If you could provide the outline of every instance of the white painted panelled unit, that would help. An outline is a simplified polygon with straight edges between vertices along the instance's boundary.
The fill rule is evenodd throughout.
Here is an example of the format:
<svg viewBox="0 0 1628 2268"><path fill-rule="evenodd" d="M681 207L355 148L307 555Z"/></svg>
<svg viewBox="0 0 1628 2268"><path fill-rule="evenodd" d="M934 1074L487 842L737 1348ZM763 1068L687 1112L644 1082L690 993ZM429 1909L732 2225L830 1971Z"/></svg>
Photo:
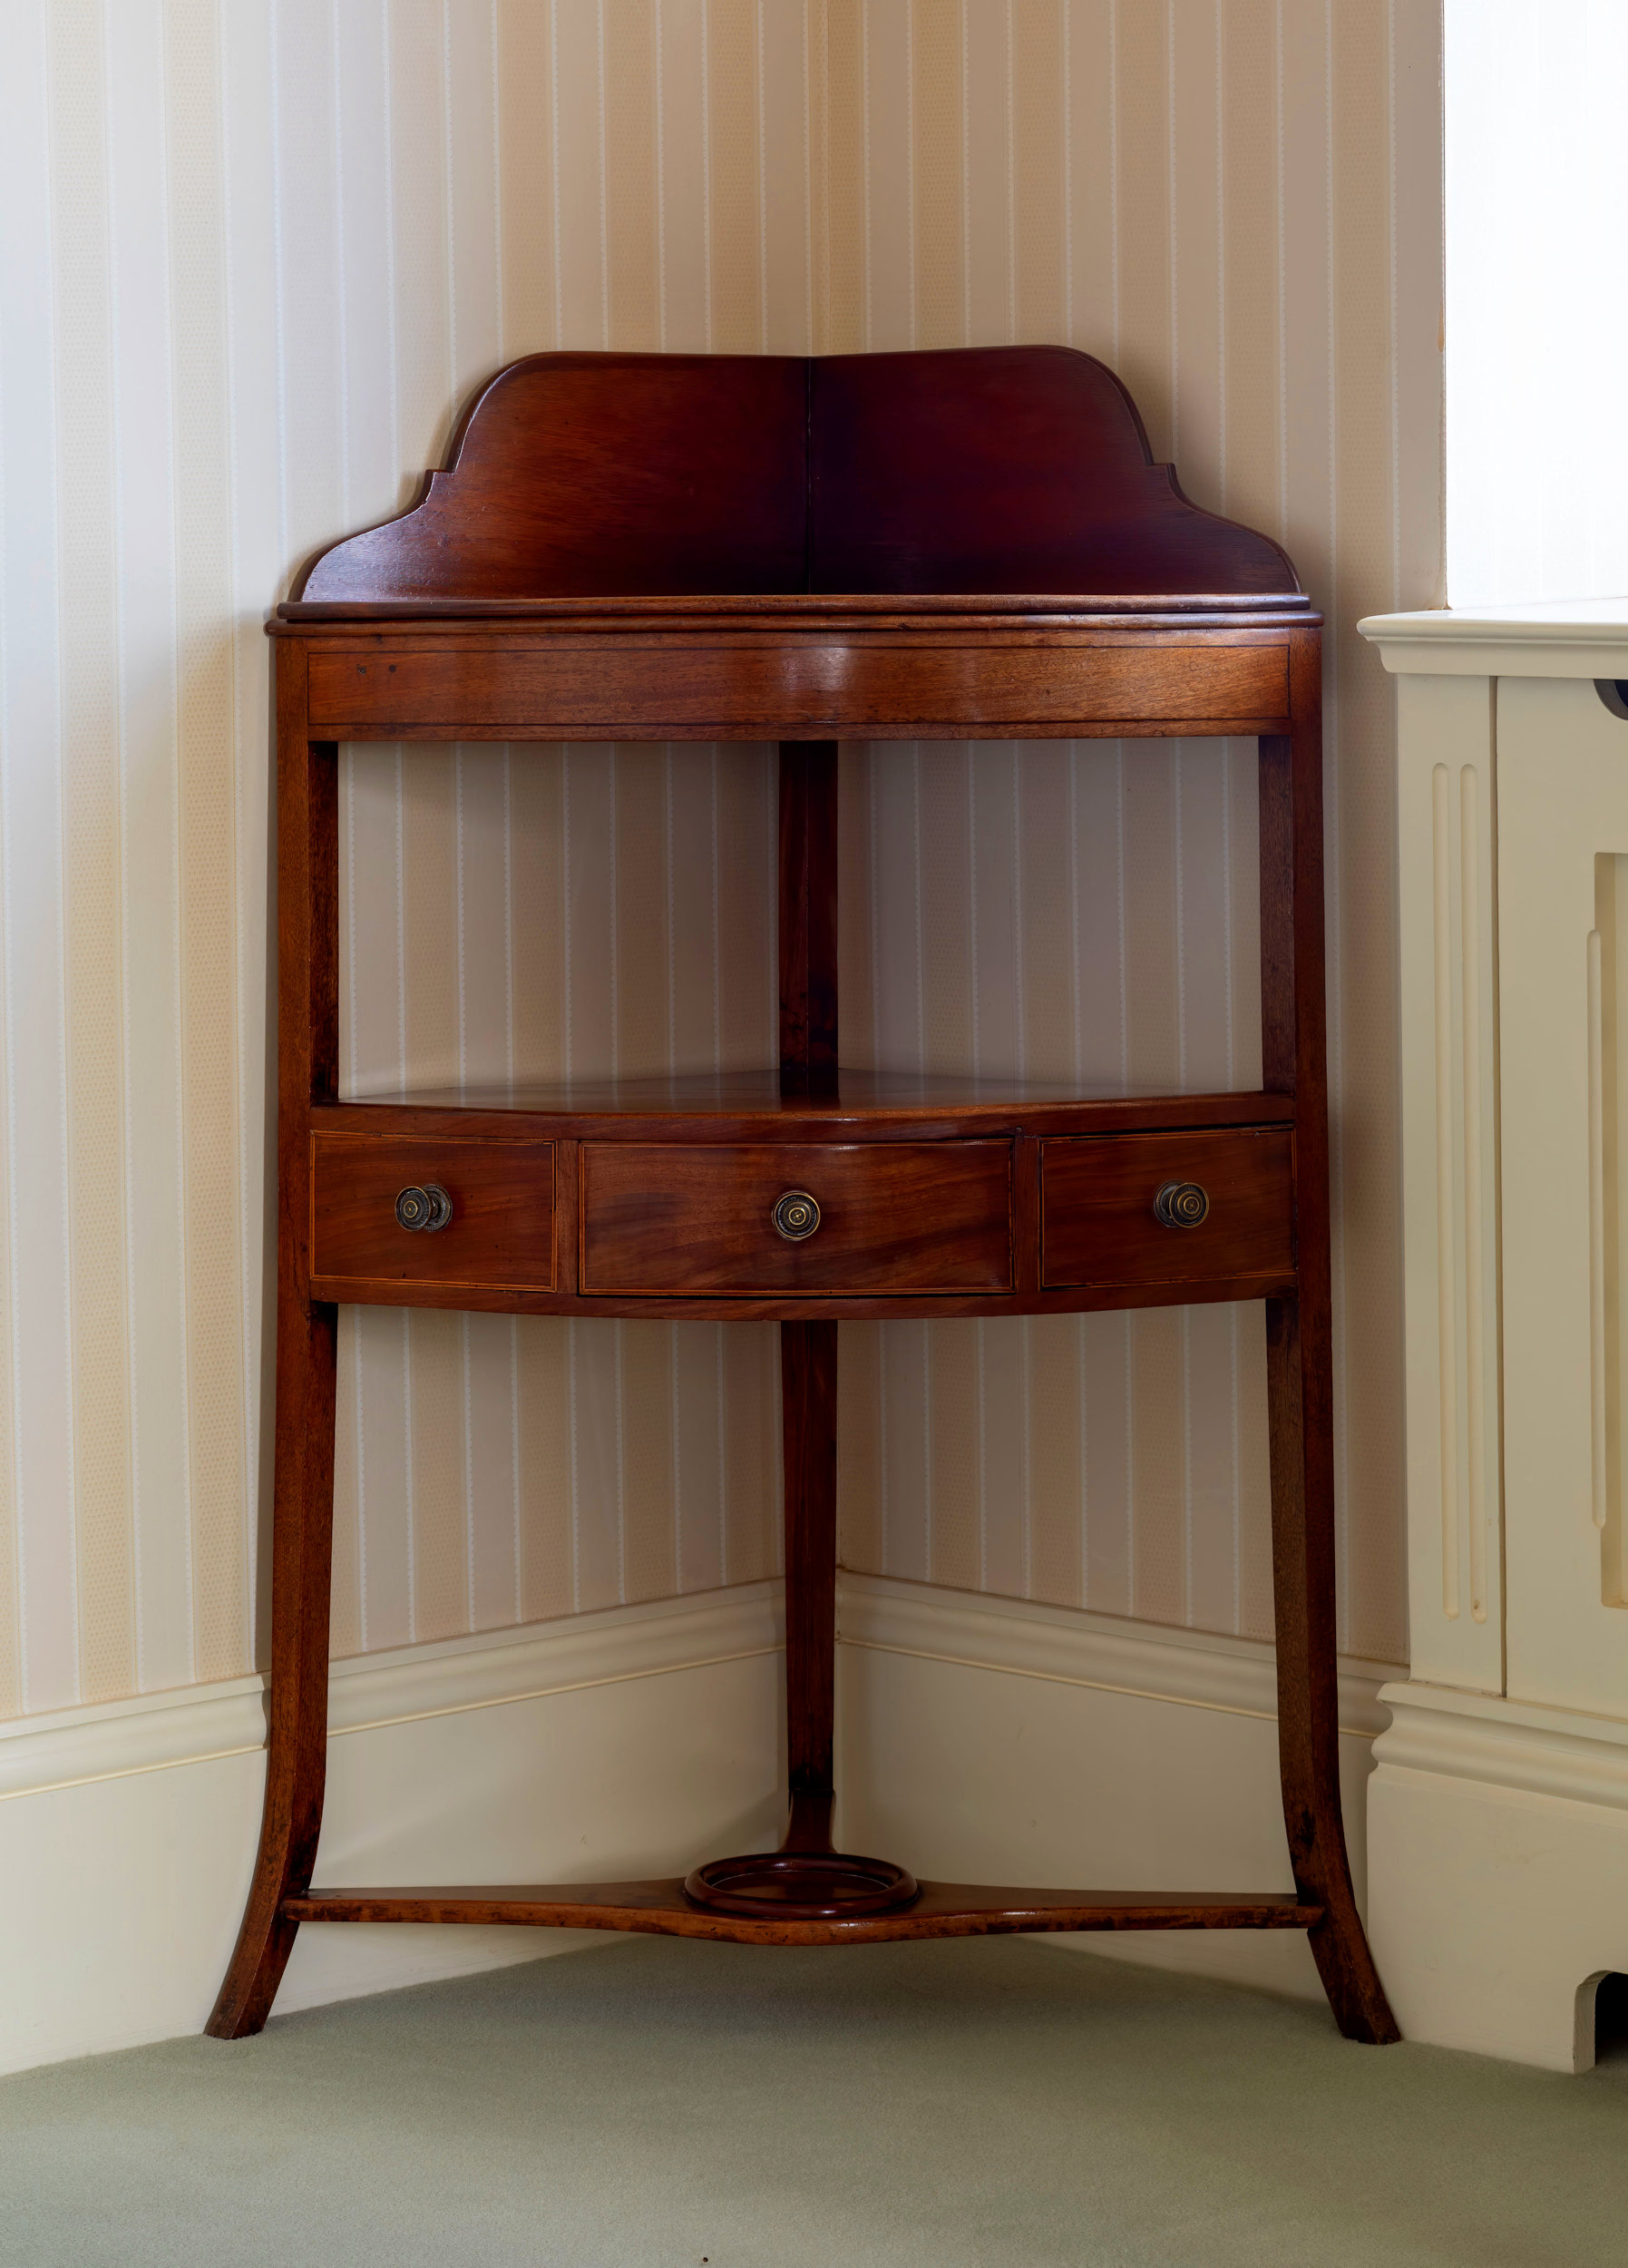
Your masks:
<svg viewBox="0 0 1628 2268"><path fill-rule="evenodd" d="M1573 2069L1593 2061L1593 1995L1601 1973L1628 1970L1628 1592L1623 1571L1628 1458L1628 600L1376 617L1360 625L1399 679L1399 809L1410 1681L1384 1690L1395 1721L1378 1744L1370 1799L1372 1930L1386 1982L1409 2036Z"/></svg>
<svg viewBox="0 0 1628 2268"><path fill-rule="evenodd" d="M1412 1660L1416 1677L1496 1693L1502 1686L1501 1574L1497 1514L1500 1486L1497 1374L1494 818L1496 791L1490 688L1486 679L1417 676L1399 681L1400 1039L1403 1092L1410 1099L1403 1127L1404 1183L1409 1207L1405 1257L1408 1496L1417 1511L1409 1538Z"/></svg>

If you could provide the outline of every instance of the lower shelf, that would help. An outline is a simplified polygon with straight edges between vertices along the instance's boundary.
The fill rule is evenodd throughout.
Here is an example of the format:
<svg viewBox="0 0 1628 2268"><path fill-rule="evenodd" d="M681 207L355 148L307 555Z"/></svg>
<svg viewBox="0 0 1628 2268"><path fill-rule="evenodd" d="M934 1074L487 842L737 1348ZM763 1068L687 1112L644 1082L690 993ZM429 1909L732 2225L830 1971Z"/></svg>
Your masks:
<svg viewBox="0 0 1628 2268"><path fill-rule="evenodd" d="M922 1882L919 1899L906 1910L838 1921L745 1917L700 1911L687 1898L682 1879L628 1882L449 1888L316 1890L283 1901L282 1915L295 1921L443 1923L631 1931L769 1945L823 1945L1038 1931L1217 1929L1309 1929L1322 1918L1323 1909L1288 1894L1206 1893L1138 1893Z"/></svg>

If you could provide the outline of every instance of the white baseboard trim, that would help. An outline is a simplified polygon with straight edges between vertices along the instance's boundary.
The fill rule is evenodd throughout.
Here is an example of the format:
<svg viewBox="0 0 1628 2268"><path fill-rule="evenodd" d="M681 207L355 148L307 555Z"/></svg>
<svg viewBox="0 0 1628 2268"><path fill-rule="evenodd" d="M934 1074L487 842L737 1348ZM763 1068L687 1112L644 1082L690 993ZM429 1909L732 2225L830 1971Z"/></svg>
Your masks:
<svg viewBox="0 0 1628 2268"><path fill-rule="evenodd" d="M181 1765L251 1754L265 1746L267 1679L258 1674L173 1691L159 1692L106 1704L94 1704L0 1723L0 1803Z"/></svg>
<svg viewBox="0 0 1628 2268"><path fill-rule="evenodd" d="M1369 1807L1374 1948L1404 2032L1410 2038L1569 2071L1589 2068L1594 2059L1593 1992L1602 1974L1628 1969L1628 1724L1496 1696L1404 1680L1380 1691L1393 1723L1377 1742Z"/></svg>
<svg viewBox="0 0 1628 2268"><path fill-rule="evenodd" d="M942 1878L1149 1887L1288 1888L1276 1783L1273 1671L1269 1647L1028 1603L849 1574L838 1584L841 1837ZM330 1676L328 1793L318 1870L325 1882L609 1879L681 1872L699 1855L771 1844L781 1813L781 1587L764 1583L335 1663ZM0 1997L0 2072L200 2028L235 1938L254 1855L264 1777L265 1680L249 1677L0 1725L0 1932L8 1985ZM581 1939L554 1931L352 1927L300 1931L278 2011L564 1950ZM1086 1942L1091 1949L1315 1992L1303 1941L1275 1932ZM1360 1868L1360 1796L1378 1708L1376 1667L1350 1662L1341 1672L1342 1755L1355 1860Z"/></svg>
<svg viewBox="0 0 1628 2268"><path fill-rule="evenodd" d="M838 1629L843 1644L1145 1699L1276 1722L1275 1653L1272 1644L1006 1598L849 1573L839 1578ZM1339 1680L1340 1729L1370 1741L1389 1721L1378 1699L1382 1684L1398 1674L1392 1666L1341 1657Z"/></svg>
<svg viewBox="0 0 1628 2268"><path fill-rule="evenodd" d="M329 1667L329 1738L775 1652L783 1641L778 1584L765 1582L336 1660ZM258 1751L266 1745L268 1677L258 1675L0 1723L0 1801Z"/></svg>
<svg viewBox="0 0 1628 2268"><path fill-rule="evenodd" d="M934 1587L849 1575L839 1590L839 1833L847 1848L881 1853L937 1879L1087 1885L1106 1890L1287 1891L1292 1888L1278 1786L1274 1651L1257 1642ZM1221 1976L1310 1997L1321 1995L1307 1943L1297 1932L1099 1933L1042 1941L1057 1947ZM1348 1835L1360 1901L1364 1884L1364 1797L1385 1666L1351 1660L1340 1664L1341 1778Z"/></svg>
<svg viewBox="0 0 1628 2268"><path fill-rule="evenodd" d="M1441 1774L1549 1797L1628 1809L1628 1724L1462 1690L1403 1681L1383 1686L1379 1696L1391 1715L1391 1725L1376 1744L1376 1762L1389 1770Z"/></svg>
<svg viewBox="0 0 1628 2268"><path fill-rule="evenodd" d="M330 1680L328 1784L318 1870L329 1882L585 1879L683 1872L700 1843L726 1851L772 1839L777 1816L778 1600L766 1583L334 1664ZM201 2029L234 1941L254 1860L264 1784L265 1680L250 1677L0 1726L0 2072ZM582 1940L568 1932L408 1928L302 1931L278 2001L280 2011L564 1950Z"/></svg>
<svg viewBox="0 0 1628 2268"><path fill-rule="evenodd" d="M329 1666L329 1738L775 1652L784 1642L783 1585L769 1581L338 1659ZM840 1645L1276 1722L1275 1663L1271 1644L1027 1601L843 1571L837 1579ZM259 1674L0 1723L0 1801L256 1752L266 1745L268 1677ZM1415 1688L1392 1683L1393 1667L1342 1658L1340 1667L1340 1730L1371 1740L1389 1722L1379 1696L1403 1705ZM1628 1805L1628 1726L1617 1728L1624 1803Z"/></svg>

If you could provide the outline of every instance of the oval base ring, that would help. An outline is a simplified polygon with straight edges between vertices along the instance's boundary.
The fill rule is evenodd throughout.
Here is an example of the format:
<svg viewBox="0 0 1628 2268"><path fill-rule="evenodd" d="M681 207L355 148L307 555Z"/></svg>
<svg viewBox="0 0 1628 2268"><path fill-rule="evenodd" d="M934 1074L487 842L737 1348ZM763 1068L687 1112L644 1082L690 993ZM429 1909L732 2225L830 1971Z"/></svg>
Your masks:
<svg viewBox="0 0 1628 2268"><path fill-rule="evenodd" d="M908 1871L890 1862L826 1851L783 1851L714 1860L694 1870L684 1882L685 1896L696 1906L731 1916L790 1921L841 1921L885 1913L910 1906L920 1895L919 1884Z"/></svg>

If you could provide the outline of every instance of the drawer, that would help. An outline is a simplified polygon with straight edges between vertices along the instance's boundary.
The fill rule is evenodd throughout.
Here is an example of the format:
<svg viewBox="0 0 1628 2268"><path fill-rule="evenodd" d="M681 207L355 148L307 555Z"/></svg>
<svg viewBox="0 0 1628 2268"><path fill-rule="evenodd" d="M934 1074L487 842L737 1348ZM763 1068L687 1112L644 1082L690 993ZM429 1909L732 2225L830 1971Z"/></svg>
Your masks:
<svg viewBox="0 0 1628 2268"><path fill-rule="evenodd" d="M1043 1142L1041 1160L1042 1282L1047 1287L1194 1284L1242 1278L1282 1279L1294 1272L1292 1136L1284 1129L1052 1139ZM1197 1187L1207 1200L1202 1217L1192 1225L1167 1225L1155 1210L1160 1191L1170 1185Z"/></svg>
<svg viewBox="0 0 1628 2268"><path fill-rule="evenodd" d="M309 658L309 722L326 736L381 735L453 719L466 728L559 738L613 728L637 738L749 728L772 738L776 727L837 728L957 719L961 728L1068 725L1078 719L1233 720L1243 729L1289 714L1287 645L1161 644L1114 648L1058 644L1038 650L963 641L940 648L803 637L794 649L741 640L689 647L680 670L666 652L618 640L601 659L599 640L551 640L549 650L482 644L392 647L393 659L354 648L314 646Z"/></svg>
<svg viewBox="0 0 1628 2268"><path fill-rule="evenodd" d="M909 1295L1004 1292L1011 1288L1011 1144L1005 1139L860 1144L666 1145L586 1143L582 1146L581 1291L586 1295ZM787 1192L804 1192L818 1204L818 1226L804 1239L791 1241L774 1226L774 1207Z"/></svg>
<svg viewBox="0 0 1628 2268"><path fill-rule="evenodd" d="M424 1287L482 1286L551 1290L555 1285L554 1145L549 1142L406 1139L334 1132L313 1136L312 1276L336 1286L349 1281ZM444 1189L451 1202L451 1217L443 1227L408 1230L397 1219L397 1200L404 1189Z"/></svg>

